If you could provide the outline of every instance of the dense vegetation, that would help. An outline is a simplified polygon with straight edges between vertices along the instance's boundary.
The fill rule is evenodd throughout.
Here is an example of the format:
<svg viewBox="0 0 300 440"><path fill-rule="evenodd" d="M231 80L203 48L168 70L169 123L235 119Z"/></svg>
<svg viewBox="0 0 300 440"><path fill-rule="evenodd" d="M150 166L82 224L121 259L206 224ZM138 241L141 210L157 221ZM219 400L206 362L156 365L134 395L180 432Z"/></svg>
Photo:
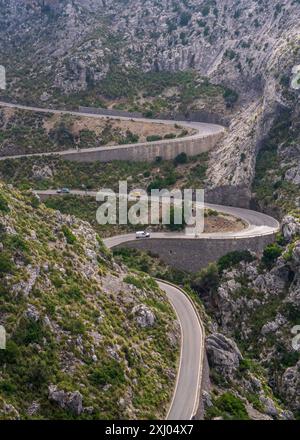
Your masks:
<svg viewBox="0 0 300 440"><path fill-rule="evenodd" d="M152 163L142 162L115 161L110 163L78 163L65 161L57 157L31 158L0 161L0 175L3 180L25 190L29 188L40 189L54 189L67 186L71 189L80 189L84 188L97 190L103 187L118 190L118 181L127 180L129 189L172 188L175 183L182 187L191 188L203 188L207 167L208 155L204 153L196 157L188 158L187 162L179 165L175 162L158 160Z"/></svg>

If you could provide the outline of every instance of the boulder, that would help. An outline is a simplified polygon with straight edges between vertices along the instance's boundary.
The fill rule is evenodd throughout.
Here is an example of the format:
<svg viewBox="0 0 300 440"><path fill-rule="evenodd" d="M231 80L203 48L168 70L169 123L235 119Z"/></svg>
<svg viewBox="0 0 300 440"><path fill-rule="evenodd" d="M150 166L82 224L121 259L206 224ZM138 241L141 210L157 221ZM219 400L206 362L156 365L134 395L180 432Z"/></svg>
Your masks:
<svg viewBox="0 0 300 440"><path fill-rule="evenodd" d="M221 334L216 333L211 335L206 338L206 348L209 364L214 369L225 377L230 378L236 371L239 368L240 362L243 358L235 342Z"/></svg>
<svg viewBox="0 0 300 440"><path fill-rule="evenodd" d="M295 266L300 266L300 241L298 241L297 243L296 241L294 248L293 247L292 257L292 261Z"/></svg>
<svg viewBox="0 0 300 440"><path fill-rule="evenodd" d="M274 321L271 321L265 324L262 328L261 332L264 336L271 333L274 333L284 325L287 321L285 317L284 317L280 314L278 314L275 319Z"/></svg>
<svg viewBox="0 0 300 440"><path fill-rule="evenodd" d="M38 311L34 305L28 305L27 309L25 313L25 315L28 319L33 321L36 322L40 319L40 315Z"/></svg>
<svg viewBox="0 0 300 440"><path fill-rule="evenodd" d="M273 400L271 398L263 396L261 396L260 399L261 402L264 406L264 410L266 414L272 417L277 417L278 415L278 411L275 405Z"/></svg>
<svg viewBox="0 0 300 440"><path fill-rule="evenodd" d="M300 183L300 166L299 164L287 170L285 174L285 180L286 180L296 185L299 185Z"/></svg>
<svg viewBox="0 0 300 440"><path fill-rule="evenodd" d="M290 408L295 411L300 411L300 361L293 367L287 368L284 373L282 377L280 390L283 396L288 403Z"/></svg>
<svg viewBox="0 0 300 440"><path fill-rule="evenodd" d="M291 215L286 215L288 216L285 216L282 222L282 233L284 237L287 241L291 241L295 236L300 235L300 224L299 220L295 217Z"/></svg>
<svg viewBox="0 0 300 440"><path fill-rule="evenodd" d="M155 321L155 316L153 312L146 306L142 304L141 305L135 306L132 311L139 326L144 327L142 328L154 326Z"/></svg>
<svg viewBox="0 0 300 440"><path fill-rule="evenodd" d="M81 393L79 391L69 392L62 390L57 389L57 386L51 384L48 389L49 393L48 396L49 400L58 404L58 406L71 412L76 415L80 415L83 412L82 397Z"/></svg>

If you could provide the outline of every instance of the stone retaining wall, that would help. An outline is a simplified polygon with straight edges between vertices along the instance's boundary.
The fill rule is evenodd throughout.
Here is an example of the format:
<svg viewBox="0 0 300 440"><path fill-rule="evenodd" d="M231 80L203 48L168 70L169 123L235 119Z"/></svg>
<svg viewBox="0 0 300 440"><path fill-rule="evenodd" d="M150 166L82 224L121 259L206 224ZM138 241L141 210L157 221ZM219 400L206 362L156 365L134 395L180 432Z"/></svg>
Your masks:
<svg viewBox="0 0 300 440"><path fill-rule="evenodd" d="M196 272L205 267L210 263L217 261L221 257L230 252L238 250L248 250L260 254L266 246L275 241L275 234L263 236L234 239L176 239L162 239L137 240L125 243L116 247L126 247L144 250L160 257L165 263L178 269L190 272Z"/></svg>
<svg viewBox="0 0 300 440"><path fill-rule="evenodd" d="M171 160L184 151L189 156L195 156L207 151L211 150L222 137L224 133L216 133L200 138L187 139L183 138L174 140L128 145L122 145L115 147L104 147L96 150L74 151L66 152L60 155L63 159L80 162L92 162L97 161L104 162L108 162L116 160L127 161L144 161L151 162L159 158L166 160Z"/></svg>

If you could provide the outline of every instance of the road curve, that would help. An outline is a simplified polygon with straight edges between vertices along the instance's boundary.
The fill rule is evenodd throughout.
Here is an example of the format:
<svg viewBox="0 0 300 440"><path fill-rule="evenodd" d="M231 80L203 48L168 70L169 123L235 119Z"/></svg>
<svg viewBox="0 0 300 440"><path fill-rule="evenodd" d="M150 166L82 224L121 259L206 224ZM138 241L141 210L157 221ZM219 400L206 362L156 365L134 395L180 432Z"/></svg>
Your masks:
<svg viewBox="0 0 300 440"><path fill-rule="evenodd" d="M247 227L239 231L231 232L207 233L203 233L196 237L195 236L184 232L178 233L162 232L152 233L150 239L158 238L161 239L193 239L197 240L206 239L229 239L252 238L267 235L271 235L278 232L280 227L279 222L275 219L263 213L241 208L205 203L205 208L209 208L225 214L229 214L244 221ZM135 232L113 237L107 239L108 246L113 247L126 242L135 241ZM96 198L97 192L95 191L70 190L70 194L80 196ZM38 191L38 190L34 192L42 198L58 195L55 190L46 190Z"/></svg>
<svg viewBox="0 0 300 440"><path fill-rule="evenodd" d="M205 335L204 328L196 311L192 303L181 289L161 281L158 281L159 287L165 292L175 311L181 328L181 349L179 369L173 397L167 417L168 420L190 420L196 413L198 408L201 385L204 353L205 341Z"/></svg>
<svg viewBox="0 0 300 440"><path fill-rule="evenodd" d="M196 133L180 138L157 141L153 143L158 144L171 144L180 142L183 140L201 139L216 134L221 134L225 132L225 128L219 125L206 123L185 121L155 119L118 116L110 116L93 113L89 113L77 111L73 111L41 108L37 107L20 105L20 104L7 103L0 101L0 107L5 107L52 114L65 114L90 118L107 119L127 120L134 121L170 125L178 124L189 129L194 129ZM70 149L56 152L44 153L35 153L20 155L4 156L0 157L0 160L11 159L16 159L24 157L46 156L57 155L59 156L76 154L81 153L91 153L96 151L117 150L125 149L129 147L144 146L150 146L153 142L143 142L143 143L109 146L81 149Z"/></svg>

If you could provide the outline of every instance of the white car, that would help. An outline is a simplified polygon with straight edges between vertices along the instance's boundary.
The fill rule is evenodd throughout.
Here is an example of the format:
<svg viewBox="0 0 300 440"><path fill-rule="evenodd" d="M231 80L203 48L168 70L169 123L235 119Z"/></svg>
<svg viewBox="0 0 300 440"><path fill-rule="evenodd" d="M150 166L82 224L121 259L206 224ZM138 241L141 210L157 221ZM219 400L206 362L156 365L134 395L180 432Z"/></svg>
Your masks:
<svg viewBox="0 0 300 440"><path fill-rule="evenodd" d="M139 231L137 232L136 233L136 237L137 239L150 238L150 232L143 231Z"/></svg>

